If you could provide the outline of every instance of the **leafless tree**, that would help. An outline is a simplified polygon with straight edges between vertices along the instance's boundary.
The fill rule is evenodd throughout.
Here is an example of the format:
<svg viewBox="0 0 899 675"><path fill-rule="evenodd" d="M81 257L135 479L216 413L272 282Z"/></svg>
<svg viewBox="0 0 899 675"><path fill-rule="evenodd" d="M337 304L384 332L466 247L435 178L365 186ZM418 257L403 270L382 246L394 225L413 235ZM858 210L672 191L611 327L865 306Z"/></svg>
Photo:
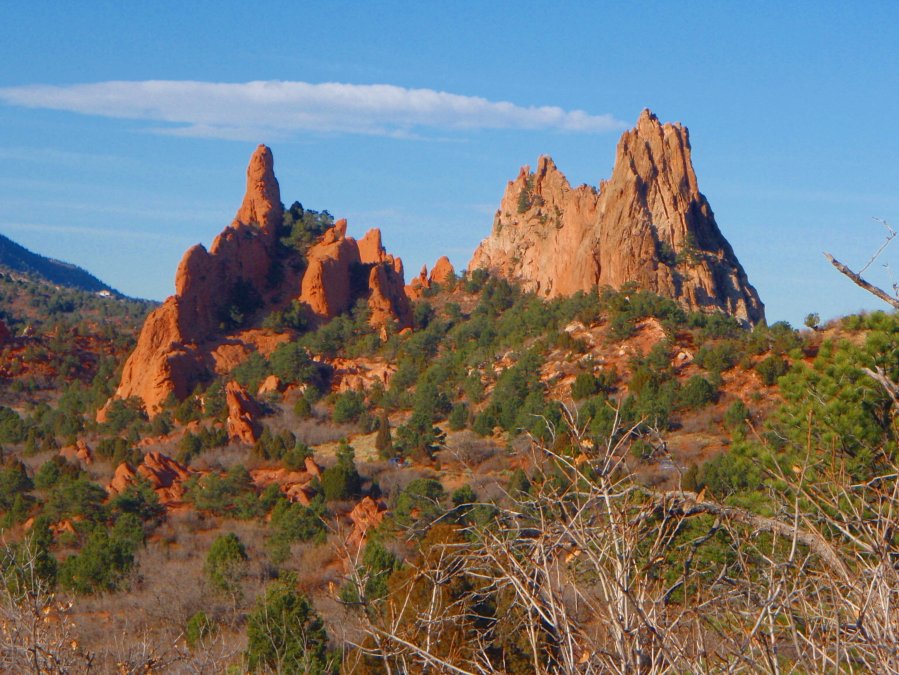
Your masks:
<svg viewBox="0 0 899 675"><path fill-rule="evenodd" d="M853 484L840 466L816 467L817 480L809 479L812 456L786 474L772 468L772 512L764 515L685 490L655 491L640 485L626 464L631 429L617 429L605 445L595 446L579 429L573 413L549 444L534 443L536 474L530 496L509 500L492 523L467 526L462 536L435 544L413 564L380 605L368 605L361 615L369 636L360 650L378 666L363 672L502 673L611 673L836 671L899 672L899 624L897 570L898 467L864 484ZM513 637L519 651L515 667L499 645L501 634ZM496 610L491 617L479 616L478 609L488 597ZM464 576L463 593L449 591Z"/></svg>
<svg viewBox="0 0 899 675"><path fill-rule="evenodd" d="M19 544L4 544L0 550L0 653L0 671L26 673L82 673L91 672L94 656L80 648L70 616L71 603L61 600L54 594L51 584L39 574L39 553L31 538Z"/></svg>
<svg viewBox="0 0 899 675"><path fill-rule="evenodd" d="M893 293L891 294L864 279L861 275L878 259L897 234L886 221L881 221L887 231L885 240L868 261L857 273L846 265L837 260L829 253L825 252L824 255L835 268L855 284L891 306L895 309L899 309L899 284L893 283Z"/></svg>

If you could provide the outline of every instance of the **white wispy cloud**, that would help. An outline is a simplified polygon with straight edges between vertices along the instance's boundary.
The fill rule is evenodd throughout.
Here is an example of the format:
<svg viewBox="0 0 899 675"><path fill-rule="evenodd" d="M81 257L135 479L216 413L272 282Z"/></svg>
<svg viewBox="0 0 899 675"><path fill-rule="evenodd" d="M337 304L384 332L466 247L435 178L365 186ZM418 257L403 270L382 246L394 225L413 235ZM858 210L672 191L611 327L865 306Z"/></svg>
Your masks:
<svg viewBox="0 0 899 675"><path fill-rule="evenodd" d="M566 110L557 106L527 106L427 89L412 89L386 84L311 83L295 81L258 81L239 83L152 80L148 81L114 81L67 85L31 85L0 88L0 101L10 105L67 111L114 118L149 121L158 125L151 130L170 134L252 140L262 132L287 137L299 132L346 133L414 137L422 130L450 131L484 129L555 130L580 133L601 133L626 127L610 114L595 115L581 110Z"/></svg>

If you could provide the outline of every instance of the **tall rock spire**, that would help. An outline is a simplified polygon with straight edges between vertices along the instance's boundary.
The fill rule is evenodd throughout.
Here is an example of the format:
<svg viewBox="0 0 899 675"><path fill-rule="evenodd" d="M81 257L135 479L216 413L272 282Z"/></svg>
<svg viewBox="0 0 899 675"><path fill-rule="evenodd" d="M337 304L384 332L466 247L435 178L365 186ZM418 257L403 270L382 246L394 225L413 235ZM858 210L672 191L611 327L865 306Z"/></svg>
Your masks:
<svg viewBox="0 0 899 675"><path fill-rule="evenodd" d="M468 269L485 268L547 298L603 286L618 288L629 282L676 300L690 310L725 312L750 325L764 319L764 307L731 248L722 235L706 198L700 193L691 160L688 130L679 124L663 124L648 110L643 111L634 129L624 133L618 145L612 177L597 188L583 186L572 189L549 157L540 157L535 173L525 166L516 180L509 183L494 222L493 233L476 249Z"/></svg>
<svg viewBox="0 0 899 675"><path fill-rule="evenodd" d="M255 349L248 335L271 310L282 309L295 299L304 305L311 322L325 321L351 308L359 298L367 300L372 311L371 322L378 327L394 321L402 328L411 325L411 309L404 288L402 262L384 250L379 230L372 230L358 243L346 235L346 220L341 220L304 251L279 245L284 213L270 149L260 144L248 164L246 193L234 220L215 239L209 250L198 244L184 254L175 277L175 294L150 314L144 324L134 350L125 363L122 378L114 398L140 397L149 415L155 414L170 394L180 399L188 395L198 383L233 368L235 358L246 357ZM232 357L225 358L216 350L224 345ZM105 417L105 408L97 417Z"/></svg>
<svg viewBox="0 0 899 675"><path fill-rule="evenodd" d="M273 237L282 221L283 215L279 185L274 173L272 152L266 145L259 145L251 157L247 170L247 180L245 196L232 226L255 224Z"/></svg>

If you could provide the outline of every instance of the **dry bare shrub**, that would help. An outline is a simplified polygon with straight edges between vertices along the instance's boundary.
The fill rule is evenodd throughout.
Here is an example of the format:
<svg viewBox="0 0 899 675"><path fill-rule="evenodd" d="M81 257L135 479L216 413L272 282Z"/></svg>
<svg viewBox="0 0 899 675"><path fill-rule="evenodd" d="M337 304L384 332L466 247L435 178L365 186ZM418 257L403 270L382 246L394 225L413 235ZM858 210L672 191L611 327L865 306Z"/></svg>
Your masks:
<svg viewBox="0 0 899 675"><path fill-rule="evenodd" d="M400 572L390 576L390 593L384 601L365 600L360 567L353 571L365 610L354 613L367 637L357 642L360 672L535 673L828 672L899 672L899 521L899 466L862 485L853 484L836 464L824 480L809 481L803 465L776 477L780 489L770 495L775 508L769 516L683 490L660 491L640 484L626 466L629 433L614 433L609 443L596 448L569 416L567 430L557 430L551 444L532 444L534 471L531 494L513 499L494 521L422 545L422 553Z"/></svg>
<svg viewBox="0 0 899 675"><path fill-rule="evenodd" d="M295 434L298 441L311 447L327 443L332 443L358 432L356 425L337 425L329 422L312 419L307 420L300 420L287 428Z"/></svg>
<svg viewBox="0 0 899 675"><path fill-rule="evenodd" d="M423 478L436 478L436 474L432 470L413 468L392 468L379 476L379 486L385 499L389 499L392 496L399 493L412 481Z"/></svg>
<svg viewBox="0 0 899 675"><path fill-rule="evenodd" d="M205 450L191 462L192 468L201 471L209 471L224 472L236 465L243 465L251 468L255 459L246 446L232 443L222 448L214 448Z"/></svg>
<svg viewBox="0 0 899 675"><path fill-rule="evenodd" d="M503 451L492 440L480 438L471 431L464 431L449 437L447 448L440 453L441 460L445 462L452 460L459 462L462 466L474 471L482 464Z"/></svg>
<svg viewBox="0 0 899 675"><path fill-rule="evenodd" d="M63 673L86 672L91 669L95 656L79 644L72 616L72 603L55 595L50 585L39 573L38 552L27 538L23 545L4 545L0 554L0 657L0 671L12 673Z"/></svg>
<svg viewBox="0 0 899 675"><path fill-rule="evenodd" d="M327 593L329 589L341 585L344 576L343 561L337 554L339 547L345 540L346 533L334 533L329 536L329 540L321 545L310 542L296 542L291 547L291 556L282 567L286 570L295 572L299 589L308 595L312 596L323 593Z"/></svg>

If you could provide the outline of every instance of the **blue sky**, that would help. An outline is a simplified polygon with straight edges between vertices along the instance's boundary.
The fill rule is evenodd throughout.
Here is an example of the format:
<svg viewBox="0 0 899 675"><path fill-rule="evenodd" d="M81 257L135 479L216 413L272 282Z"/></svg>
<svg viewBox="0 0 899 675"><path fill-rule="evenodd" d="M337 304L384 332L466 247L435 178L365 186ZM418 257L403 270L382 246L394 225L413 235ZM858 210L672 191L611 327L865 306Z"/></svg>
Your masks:
<svg viewBox="0 0 899 675"><path fill-rule="evenodd" d="M38 252L78 263L126 293L160 299L172 292L175 269L185 248L197 242L207 243L230 221L242 197L246 160L260 141L272 146L283 199L348 218L351 235L381 226L388 249L404 258L408 277L444 253L461 269L487 233L507 181L542 154L550 154L572 183L596 183L610 175L620 129L632 126L643 107L689 127L699 185L767 307L769 321L784 319L798 325L811 310L828 317L879 305L833 271L821 255L824 249L859 268L881 243L885 230L874 218L899 223L899 3L533 3L520 1L485 3L261 3L2 3L0 19L5 29L0 51L0 232ZM893 277L878 262L870 270L871 279L889 287ZM888 248L880 262L899 262L899 249Z"/></svg>

